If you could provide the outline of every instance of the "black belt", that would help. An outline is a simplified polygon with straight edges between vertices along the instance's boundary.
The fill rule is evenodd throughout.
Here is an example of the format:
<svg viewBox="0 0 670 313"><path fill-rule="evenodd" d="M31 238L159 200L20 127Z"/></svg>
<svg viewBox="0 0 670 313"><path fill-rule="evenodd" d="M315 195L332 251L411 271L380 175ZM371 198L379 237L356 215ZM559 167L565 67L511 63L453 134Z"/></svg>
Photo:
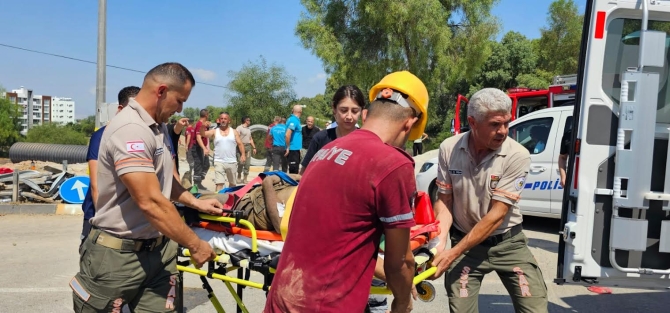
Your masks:
<svg viewBox="0 0 670 313"><path fill-rule="evenodd" d="M480 243L482 245L495 246L507 239L511 238L522 232L523 229L521 224L519 224L514 226L508 231L504 233L488 237ZM457 237L457 239L462 239L466 234L456 228L452 225L450 232L451 235Z"/></svg>

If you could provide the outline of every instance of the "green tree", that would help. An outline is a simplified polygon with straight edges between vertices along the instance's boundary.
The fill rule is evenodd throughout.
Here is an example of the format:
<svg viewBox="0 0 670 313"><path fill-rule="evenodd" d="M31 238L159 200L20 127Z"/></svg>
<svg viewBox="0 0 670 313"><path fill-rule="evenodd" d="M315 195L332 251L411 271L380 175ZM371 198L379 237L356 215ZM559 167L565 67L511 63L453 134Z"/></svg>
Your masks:
<svg viewBox="0 0 670 313"><path fill-rule="evenodd" d="M303 110L303 117L312 116L316 118L317 126L322 127L324 126L327 120L332 120L332 112L331 101L326 99L323 94L318 94L313 97L309 98L307 97L303 97L293 103L294 104L300 104L305 106Z"/></svg>
<svg viewBox="0 0 670 313"><path fill-rule="evenodd" d="M208 121L215 122L218 118L221 112L227 112L232 115L231 116L231 123L235 122L234 121L233 114L227 110L221 107L217 107L210 105L209 105L204 108L208 111ZM196 120L200 118L199 115L200 113L198 109L198 114Z"/></svg>
<svg viewBox="0 0 670 313"><path fill-rule="evenodd" d="M192 121L199 119L199 110L201 110L197 108L187 107L188 108L184 108L182 112L183 116L188 118Z"/></svg>
<svg viewBox="0 0 670 313"><path fill-rule="evenodd" d="M579 14L577 6L573 0L556 0L550 4L547 20L548 26L541 29L541 37L537 45L537 50L539 54L539 60L538 64L539 68L553 75L564 75L577 73L578 67L578 61L583 21L583 14Z"/></svg>
<svg viewBox="0 0 670 313"><path fill-rule="evenodd" d="M481 87L492 87L504 90L509 88L521 86L519 79L522 77L528 82L528 75L533 77L537 61L537 57L533 50L531 41L518 32L510 31L504 35L501 42L493 44L493 52L489 57L483 66L476 84L477 90Z"/></svg>
<svg viewBox="0 0 670 313"><path fill-rule="evenodd" d="M296 79L288 73L284 67L276 64L268 64L265 58L261 56L258 61L245 63L238 72L230 71L231 80L228 84L229 91L228 98L229 106L225 108L232 116L236 125L240 123L243 116L249 116L254 124L269 124L276 115L286 116L290 114L289 104L295 100L296 96L293 87Z"/></svg>
<svg viewBox="0 0 670 313"><path fill-rule="evenodd" d="M84 134L85 136L90 137L93 133L95 130L95 115L92 115L85 118L79 120L75 123L70 123L66 124L66 126L76 131Z"/></svg>
<svg viewBox="0 0 670 313"><path fill-rule="evenodd" d="M553 77L552 73L540 69L536 69L531 73L527 73L519 75L517 79L519 86L527 87L533 89L547 89L551 83Z"/></svg>
<svg viewBox="0 0 670 313"><path fill-rule="evenodd" d="M498 30L498 21L489 13L497 0L450 1L446 0L418 0L396 1L370 0L349 1L337 0L300 0L306 10L297 24L296 31L304 46L322 60L326 73L330 75L326 83L325 98L329 99L337 88L344 84L354 84L366 92L387 73L400 70L408 70L421 79L429 90L432 105L445 105L453 108L453 101L434 101L444 95L454 96L455 87L464 79L472 78L491 52L491 42Z"/></svg>
<svg viewBox="0 0 670 313"><path fill-rule="evenodd" d="M21 128L19 119L22 114L21 106L14 103L5 97L5 90L0 87L0 147L7 147L18 141L21 137L20 132Z"/></svg>
<svg viewBox="0 0 670 313"><path fill-rule="evenodd" d="M60 125L56 123L43 123L45 124L35 126L28 131L25 140L27 142L40 143L59 144L82 145L88 145L88 139L85 134L65 125Z"/></svg>

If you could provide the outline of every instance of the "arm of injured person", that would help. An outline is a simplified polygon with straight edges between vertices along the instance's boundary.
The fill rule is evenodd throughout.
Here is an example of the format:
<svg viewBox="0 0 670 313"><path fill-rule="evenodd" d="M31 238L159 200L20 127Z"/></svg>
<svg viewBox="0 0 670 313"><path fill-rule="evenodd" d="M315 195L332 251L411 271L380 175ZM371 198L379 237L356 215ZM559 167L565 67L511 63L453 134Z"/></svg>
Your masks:
<svg viewBox="0 0 670 313"><path fill-rule="evenodd" d="M279 216L278 203L285 203L287 199L280 199L274 187L275 184L281 183L281 178L275 175L271 175L264 178L262 184L262 188L266 210L267 215L272 225L275 232L280 233L281 217Z"/></svg>

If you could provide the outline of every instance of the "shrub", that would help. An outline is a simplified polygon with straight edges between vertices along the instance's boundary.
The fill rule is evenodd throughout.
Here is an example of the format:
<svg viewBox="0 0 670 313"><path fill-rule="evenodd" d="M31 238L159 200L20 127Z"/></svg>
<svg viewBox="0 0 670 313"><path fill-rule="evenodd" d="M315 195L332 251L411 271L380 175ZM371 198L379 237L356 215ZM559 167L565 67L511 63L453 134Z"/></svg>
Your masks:
<svg viewBox="0 0 670 313"><path fill-rule="evenodd" d="M85 134L70 127L54 123L46 123L42 125L35 126L29 130L25 138L25 142L58 144L81 145L88 145L88 139Z"/></svg>

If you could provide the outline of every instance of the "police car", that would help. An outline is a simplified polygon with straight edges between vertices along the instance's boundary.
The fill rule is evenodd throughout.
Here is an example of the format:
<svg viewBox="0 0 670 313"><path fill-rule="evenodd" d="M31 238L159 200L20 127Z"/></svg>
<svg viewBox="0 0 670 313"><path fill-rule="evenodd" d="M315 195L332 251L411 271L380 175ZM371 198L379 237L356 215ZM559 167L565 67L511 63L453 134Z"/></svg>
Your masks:
<svg viewBox="0 0 670 313"><path fill-rule="evenodd" d="M525 115L510 123L509 138L517 141L529 149L531 156L531 164L519 205L523 215L554 218L559 219L561 215L563 189L560 184L560 177L558 165L558 160L562 135L572 126L572 118L573 106L563 106L539 110ZM437 197L437 190L436 183L438 163L438 158L434 157L423 163L416 177L417 189L428 193L434 202Z"/></svg>

